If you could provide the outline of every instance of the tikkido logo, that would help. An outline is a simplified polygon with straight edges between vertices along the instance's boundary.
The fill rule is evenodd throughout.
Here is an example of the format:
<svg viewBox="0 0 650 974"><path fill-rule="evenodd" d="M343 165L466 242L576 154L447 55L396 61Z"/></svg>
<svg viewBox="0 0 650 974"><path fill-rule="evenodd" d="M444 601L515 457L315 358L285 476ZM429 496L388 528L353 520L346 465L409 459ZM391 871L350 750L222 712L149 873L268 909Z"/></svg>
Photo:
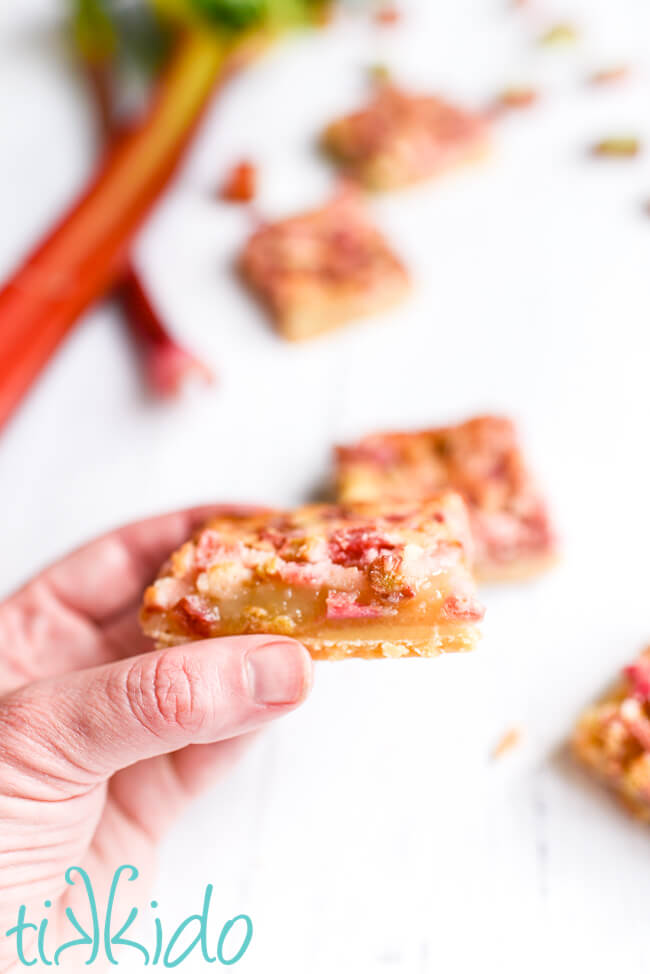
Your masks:
<svg viewBox="0 0 650 974"><path fill-rule="evenodd" d="M48 916L36 923L28 919L26 906L20 906L16 924L6 931L7 938L15 937L17 961L23 966L32 967L37 964L59 966L63 954L66 962L72 953L86 966L105 960L116 966L123 963L132 971L135 955L139 953L142 966L178 967L191 955L200 954L206 964L234 965L244 956L251 942L253 931L252 921L248 915L240 914L227 921L221 928L213 954L209 946L209 919L213 888L211 884L206 885L201 912L184 918L169 937L165 935L159 916L153 916L154 931L148 944L125 936L141 913L137 907L131 906L125 921L118 921L118 890L122 876L128 882L134 882L140 873L133 865L123 865L116 870L112 878L105 914L101 923L94 890L88 873L80 867L70 867L65 874L65 883L73 887L81 884L88 916L84 926L70 906L65 909L65 918L77 935L54 949L47 944ZM45 910L51 909L52 901L44 900ZM149 905L153 911L159 906L153 899ZM115 948L120 949L120 959L115 956Z"/></svg>

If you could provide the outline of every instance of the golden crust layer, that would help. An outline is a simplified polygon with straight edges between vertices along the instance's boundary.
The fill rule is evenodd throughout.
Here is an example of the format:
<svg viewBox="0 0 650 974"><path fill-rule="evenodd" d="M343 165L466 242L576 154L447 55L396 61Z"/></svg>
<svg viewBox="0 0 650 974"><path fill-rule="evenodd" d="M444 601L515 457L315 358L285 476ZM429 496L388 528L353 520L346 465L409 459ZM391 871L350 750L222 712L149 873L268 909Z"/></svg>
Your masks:
<svg viewBox="0 0 650 974"><path fill-rule="evenodd" d="M429 658L451 652L469 652L476 648L480 635L477 629L468 627L466 632L445 633L433 626L427 639L351 640L315 639L308 636L302 640L314 658L319 659L339 660L347 658L360 658L364 659L416 657Z"/></svg>

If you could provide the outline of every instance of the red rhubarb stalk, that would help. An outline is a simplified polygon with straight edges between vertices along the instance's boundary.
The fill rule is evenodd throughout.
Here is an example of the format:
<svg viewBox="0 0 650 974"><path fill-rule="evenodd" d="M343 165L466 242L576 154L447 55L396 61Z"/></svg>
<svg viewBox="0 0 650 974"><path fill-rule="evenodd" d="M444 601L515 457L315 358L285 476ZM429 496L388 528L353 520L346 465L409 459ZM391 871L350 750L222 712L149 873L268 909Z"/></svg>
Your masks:
<svg viewBox="0 0 650 974"><path fill-rule="evenodd" d="M132 333L140 349L145 374L150 387L158 396L173 397L179 393L188 378L195 377L207 383L212 382L214 377L208 366L179 344L170 334L159 317L138 274L131 267L118 291Z"/></svg>
<svg viewBox="0 0 650 974"><path fill-rule="evenodd" d="M188 379L196 378L208 383L213 382L214 376L209 367L181 345L171 334L151 299L133 262L128 260L124 274L117 288L116 295L120 300L126 323L141 355L143 371L149 388L158 396L168 398L179 394ZM107 145L120 135L120 125L116 109L114 88L110 65L107 60L86 60L85 67L89 85L94 95L101 133Z"/></svg>
<svg viewBox="0 0 650 974"><path fill-rule="evenodd" d="M113 285L124 271L130 242L173 173L218 80L235 60L235 52L228 53L217 39L208 34L193 32L182 41L160 84L149 111L141 124L125 135L111 151L91 185L0 292L0 426L8 419L18 402L82 312Z"/></svg>
<svg viewBox="0 0 650 974"><path fill-rule="evenodd" d="M257 173L256 168L250 161L244 160L233 167L228 174L220 192L221 199L228 202L239 203L251 202L256 194Z"/></svg>

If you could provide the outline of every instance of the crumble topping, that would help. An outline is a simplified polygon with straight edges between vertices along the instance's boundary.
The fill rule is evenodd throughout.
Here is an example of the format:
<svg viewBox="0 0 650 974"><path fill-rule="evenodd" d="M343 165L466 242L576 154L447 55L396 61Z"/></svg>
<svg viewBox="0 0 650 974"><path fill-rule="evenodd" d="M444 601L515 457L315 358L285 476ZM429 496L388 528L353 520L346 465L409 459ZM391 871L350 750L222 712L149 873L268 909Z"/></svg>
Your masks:
<svg viewBox="0 0 650 974"><path fill-rule="evenodd" d="M393 540L389 537L372 531L365 527L346 527L334 531L329 542L329 554L331 559L335 564L359 567L366 567L377 559L381 552L395 550L400 540Z"/></svg>
<svg viewBox="0 0 650 974"><path fill-rule="evenodd" d="M397 498L419 500L438 490L446 488L458 490L467 503L479 571L486 574L528 557L550 555L554 547L554 538L546 506L535 480L524 462L513 423L504 418L485 415L455 426L420 431L371 434L356 444L337 448L337 459L339 496L345 501ZM443 511L434 516L444 517Z"/></svg>
<svg viewBox="0 0 650 974"><path fill-rule="evenodd" d="M580 719L573 736L573 747L577 757L615 790L633 813L640 818L650 821L650 646L630 665L624 668L620 682L598 703L587 709Z"/></svg>
<svg viewBox="0 0 650 974"><path fill-rule="evenodd" d="M348 187L322 208L262 226L249 240L240 259L242 274L268 307L287 337L305 337L359 315L381 309L403 295L408 286L408 275L402 263L391 250L383 236L371 223L359 195Z"/></svg>
<svg viewBox="0 0 650 974"><path fill-rule="evenodd" d="M475 623L484 613L474 598L467 566L473 552L465 507L459 495L449 492L430 498L416 508L411 504L312 505L292 512L264 512L238 518L216 516L168 559L159 577L145 592L141 617L146 630L166 631L170 638L218 635L234 618L238 631L294 633L304 622L388 619L413 602L412 624L426 627L428 606L436 606L441 624ZM435 639L450 639L442 633Z"/></svg>
<svg viewBox="0 0 650 974"><path fill-rule="evenodd" d="M371 101L366 107L330 124L323 135L324 146L337 157L353 175L374 188L387 188L423 179L479 153L487 144L487 127L485 119L479 114L464 110L436 96L407 94L388 82L379 84Z"/></svg>
<svg viewBox="0 0 650 974"><path fill-rule="evenodd" d="M186 595L174 607L174 612L178 614L179 620L193 629L200 635L209 636L213 625L219 622L220 616L218 608L207 602L199 596L193 595Z"/></svg>
<svg viewBox="0 0 650 974"><path fill-rule="evenodd" d="M472 595L450 595L445 600L442 607L442 613L445 618L457 620L478 621L482 618L483 614L482 606L478 602Z"/></svg>
<svg viewBox="0 0 650 974"><path fill-rule="evenodd" d="M643 702L650 702L650 652L642 655L633 663L624 668L624 676L627 680L630 686L630 690L637 699Z"/></svg>

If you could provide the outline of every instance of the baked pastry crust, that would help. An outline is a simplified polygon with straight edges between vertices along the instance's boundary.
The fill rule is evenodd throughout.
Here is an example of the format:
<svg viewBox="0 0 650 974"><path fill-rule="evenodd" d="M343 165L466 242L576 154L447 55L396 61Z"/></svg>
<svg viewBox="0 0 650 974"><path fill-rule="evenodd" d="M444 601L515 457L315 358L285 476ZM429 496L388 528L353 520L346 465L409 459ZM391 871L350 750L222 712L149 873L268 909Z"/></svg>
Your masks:
<svg viewBox="0 0 650 974"><path fill-rule="evenodd" d="M155 582L145 592L140 616L143 629L161 647L214 636L261 632L289 635L301 640L316 658L427 656L472 649L478 637L477 624L484 612L476 600L470 566L472 546L464 503L457 493L444 492L420 504L311 505L291 511L218 514L167 560Z"/></svg>
<svg viewBox="0 0 650 974"><path fill-rule="evenodd" d="M409 276L403 263L391 250L382 234L373 226L357 193L346 188L322 208L262 226L250 238L240 258L239 267L244 279L260 299L271 315L279 332L290 341L306 339L339 326L352 319L385 310L400 301L410 288Z"/></svg>
<svg viewBox="0 0 650 974"><path fill-rule="evenodd" d="M524 461L513 422L503 417L481 416L457 425L420 431L370 434L354 445L338 447L336 452L338 497L341 502L404 500L417 501L440 489L458 490L466 502L474 541L476 573L484 581L518 580L535 574L549 567L555 560L555 540L546 505L537 484Z"/></svg>
<svg viewBox="0 0 650 974"><path fill-rule="evenodd" d="M587 709L582 715L573 734L572 747L575 755L592 773L614 791L632 814L650 823L650 646L633 663L625 668L619 681L601 700Z"/></svg>
<svg viewBox="0 0 650 974"><path fill-rule="evenodd" d="M382 84L366 107L331 123L323 133L322 144L326 151L342 164L347 174L373 190L388 190L431 178L460 165L480 159L487 154L489 147L488 123L483 116L463 109L435 96L410 94L400 90L391 84Z"/></svg>

